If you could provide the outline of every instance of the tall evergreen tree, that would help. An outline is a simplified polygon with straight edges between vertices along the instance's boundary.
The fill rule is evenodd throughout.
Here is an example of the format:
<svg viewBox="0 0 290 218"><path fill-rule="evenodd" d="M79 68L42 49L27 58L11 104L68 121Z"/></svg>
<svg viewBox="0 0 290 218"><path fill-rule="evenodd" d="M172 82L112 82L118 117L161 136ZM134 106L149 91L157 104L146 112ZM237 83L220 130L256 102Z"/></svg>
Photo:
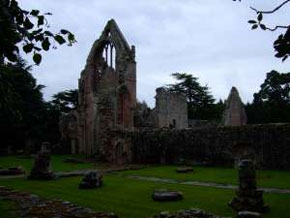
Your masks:
<svg viewBox="0 0 290 218"><path fill-rule="evenodd" d="M188 105L188 115L190 119L218 120L221 116L221 112L219 112L219 105L214 104L215 100L211 94L207 86L203 86L198 82L198 78L186 73L173 73L172 75L178 82L174 84L167 85L167 88L171 91L182 93L186 96Z"/></svg>

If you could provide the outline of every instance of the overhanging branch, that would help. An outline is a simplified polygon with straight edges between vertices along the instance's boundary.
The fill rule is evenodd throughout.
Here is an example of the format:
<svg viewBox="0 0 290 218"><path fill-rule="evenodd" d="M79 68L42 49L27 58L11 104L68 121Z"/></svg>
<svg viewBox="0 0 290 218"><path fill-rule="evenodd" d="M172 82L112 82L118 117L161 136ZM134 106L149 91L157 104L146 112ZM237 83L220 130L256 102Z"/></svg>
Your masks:
<svg viewBox="0 0 290 218"><path fill-rule="evenodd" d="M273 28L266 27L266 29L272 31L276 31L278 29L286 29L290 28L290 26L283 26L280 25L276 26Z"/></svg>
<svg viewBox="0 0 290 218"><path fill-rule="evenodd" d="M253 7L249 7L257 13L268 14L275 13L277 11L286 4L290 2L290 0L287 0L285 1L275 8L273 10L269 11L260 11Z"/></svg>

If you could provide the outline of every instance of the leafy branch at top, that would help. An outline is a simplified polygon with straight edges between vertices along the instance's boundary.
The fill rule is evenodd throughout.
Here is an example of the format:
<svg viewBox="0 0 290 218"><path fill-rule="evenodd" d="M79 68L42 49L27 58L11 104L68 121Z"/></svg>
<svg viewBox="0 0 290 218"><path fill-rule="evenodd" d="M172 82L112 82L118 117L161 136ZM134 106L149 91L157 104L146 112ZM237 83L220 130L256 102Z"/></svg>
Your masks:
<svg viewBox="0 0 290 218"><path fill-rule="evenodd" d="M256 12L257 16L256 20L249 20L248 23L252 25L253 30L258 28L259 27L263 30L275 31L279 29L286 29L286 31L284 34L280 34L278 38L274 41L273 46L276 52L275 57L280 58L282 58L282 61L285 61L290 55L290 25L277 25L274 27L270 27L263 23L262 24L264 14L272 14L278 11L279 10L288 3L290 2L290 0L284 0L284 1L272 10L266 11L259 10L253 7L249 7ZM232 0L235 1L237 0Z"/></svg>
<svg viewBox="0 0 290 218"><path fill-rule="evenodd" d="M47 13L41 14L39 10L35 10L27 11L20 8L16 0L0 0L0 35L1 39L0 44L0 59L2 60L7 59L11 62L16 62L18 58L19 51L19 47L22 47L22 50L26 53L33 53L33 60L36 64L40 64L42 57L40 53L42 50L47 51L52 48L55 49L57 48L57 44L61 45L65 43L70 46L76 42L75 37L69 30L62 29L57 33L53 33L48 30L50 26L49 25L46 17L52 15L51 13Z"/></svg>

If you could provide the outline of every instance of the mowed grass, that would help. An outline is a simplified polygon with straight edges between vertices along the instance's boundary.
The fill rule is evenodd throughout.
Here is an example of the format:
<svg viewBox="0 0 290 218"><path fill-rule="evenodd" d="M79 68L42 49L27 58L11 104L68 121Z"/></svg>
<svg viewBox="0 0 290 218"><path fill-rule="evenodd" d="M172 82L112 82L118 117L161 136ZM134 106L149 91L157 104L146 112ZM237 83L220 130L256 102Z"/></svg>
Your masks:
<svg viewBox="0 0 290 218"><path fill-rule="evenodd" d="M0 210L1 218L11 218L20 217L19 211L18 207L15 202L7 200L0 200Z"/></svg>
<svg viewBox="0 0 290 218"><path fill-rule="evenodd" d="M53 171L71 171L85 169L92 168L96 168L95 164L91 163L64 163L64 160L69 157L82 158L83 158L83 156L77 155L52 155L51 160L51 167ZM8 156L6 157L0 157L0 167L5 168L18 166L22 166L24 168L26 172L30 172L30 171L33 165L34 159L35 158L27 158L12 156Z"/></svg>
<svg viewBox="0 0 290 218"><path fill-rule="evenodd" d="M234 194L233 190L174 184L167 184L142 181L121 177L117 175L106 175L104 178L104 185L102 188L90 190L79 190L78 185L82 177L64 178L53 181L30 181L23 178L11 179L1 179L0 184L19 190L24 190L37 195L48 198L59 198L86 207L92 208L97 211L115 212L121 218L145 218L157 214L162 211L175 211L181 209L200 208L218 215L222 215L228 217L234 217L234 212L226 204L233 198ZM272 217L287 218L289 217L290 194L265 194L265 199L271 208L271 212L262 217L268 218ZM165 188L182 191L184 194L184 199L177 202L156 202L151 199L152 191L157 188Z"/></svg>
<svg viewBox="0 0 290 218"><path fill-rule="evenodd" d="M176 173L177 166L154 166L138 170L133 170L121 172L120 175L126 176L131 175L150 177L164 178L185 181L192 180L206 182L212 182L224 184L238 184L238 173L237 169L232 168L212 167L206 167L194 166L194 173ZM257 173L257 180L258 186L263 187L279 188L290 189L290 171L258 170Z"/></svg>

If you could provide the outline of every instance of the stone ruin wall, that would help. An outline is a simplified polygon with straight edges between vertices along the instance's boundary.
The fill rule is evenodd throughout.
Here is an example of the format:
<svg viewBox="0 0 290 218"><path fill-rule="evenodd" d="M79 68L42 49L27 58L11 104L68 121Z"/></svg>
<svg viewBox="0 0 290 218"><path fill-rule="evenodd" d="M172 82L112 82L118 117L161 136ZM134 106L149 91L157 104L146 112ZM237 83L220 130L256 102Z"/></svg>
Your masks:
<svg viewBox="0 0 290 218"><path fill-rule="evenodd" d="M223 114L222 123L223 126L237 126L246 125L247 123L247 118L243 103L239 95L239 93L236 87L232 87L232 88L228 97L226 101L225 110Z"/></svg>
<svg viewBox="0 0 290 218"><path fill-rule="evenodd" d="M185 96L179 93L169 91L164 88L161 87L156 89L156 97L155 95L156 104L150 116L151 120L153 120L154 125L152 125L156 128L162 128L167 127L179 129L183 129L188 127L188 117L187 102Z"/></svg>
<svg viewBox="0 0 290 218"><path fill-rule="evenodd" d="M138 163L161 163L174 164L178 163L191 164L205 164L219 166L233 166L235 162L242 157L248 157L253 159L259 167L267 169L290 169L290 124L268 124L264 125L248 125L237 127L222 127L196 130L192 129L185 129L181 130L175 129L161 129L133 131L123 131L117 130L110 135L111 141L110 147L115 150L110 160L119 163L129 162Z"/></svg>
<svg viewBox="0 0 290 218"><path fill-rule="evenodd" d="M108 156L111 151L107 147L107 135L109 135L112 128L120 127L124 129L133 129L133 122L134 112L136 105L136 73L135 50L134 46L130 47L114 20L110 20L107 24L99 39L95 41L90 52L84 69L79 80L79 105L77 109L77 135L78 147L75 152L90 155Z"/></svg>

